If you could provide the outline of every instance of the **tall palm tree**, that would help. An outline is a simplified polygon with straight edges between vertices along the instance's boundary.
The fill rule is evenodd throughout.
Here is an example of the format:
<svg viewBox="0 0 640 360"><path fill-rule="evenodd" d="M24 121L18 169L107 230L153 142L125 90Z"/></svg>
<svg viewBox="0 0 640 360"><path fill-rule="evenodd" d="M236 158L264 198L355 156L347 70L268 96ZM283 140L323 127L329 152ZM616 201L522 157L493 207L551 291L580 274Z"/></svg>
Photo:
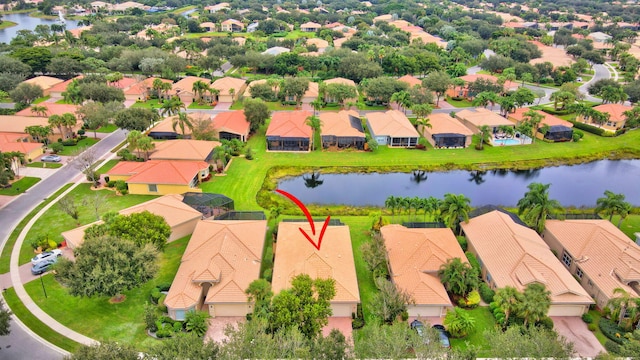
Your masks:
<svg viewBox="0 0 640 360"><path fill-rule="evenodd" d="M163 87L163 84L166 84L159 78L155 78L153 81L152 85L152 89L154 90L156 97L160 98Z"/></svg>
<svg viewBox="0 0 640 360"><path fill-rule="evenodd" d="M25 158L24 154L18 151L13 151L11 152L6 152L2 154L6 158L10 159L11 163L11 166L14 172L16 177L19 178L20 176L20 166L24 164L25 162Z"/></svg>
<svg viewBox="0 0 640 360"><path fill-rule="evenodd" d="M128 145L128 149L132 151L136 151L140 149L139 145L145 135L140 132L140 131L136 130L132 130L127 134L127 138L126 138Z"/></svg>
<svg viewBox="0 0 640 360"><path fill-rule="evenodd" d="M491 133L491 129L488 125L483 125L479 127L479 134L478 132L479 138L478 149L482 150L485 142L490 140Z"/></svg>
<svg viewBox="0 0 640 360"><path fill-rule="evenodd" d="M544 118L544 115L541 114L534 110L529 110L523 114L525 122L526 122L531 125L532 129L533 137L532 135L532 140L535 144L536 135L538 130L539 125Z"/></svg>
<svg viewBox="0 0 640 360"><path fill-rule="evenodd" d="M441 217L446 225L453 230L458 226L462 218L467 223L469 219L469 211L471 210L469 198L462 194L457 195L449 193L446 193L443 201L440 205ZM459 230L459 235L463 235L461 226Z"/></svg>
<svg viewBox="0 0 640 360"><path fill-rule="evenodd" d="M179 112L177 116L172 119L172 127L175 132L178 127L179 127L181 131L183 138L185 135L185 128L188 128L189 130L193 130L193 119L185 112Z"/></svg>
<svg viewBox="0 0 640 360"><path fill-rule="evenodd" d="M181 110L186 109L185 105L178 96L174 96L168 100L163 100L161 108L161 113L163 116L168 115L174 115L178 114Z"/></svg>
<svg viewBox="0 0 640 360"><path fill-rule="evenodd" d="M162 82L162 85L159 86L159 98L163 93L166 97L166 95L172 88L172 84L168 82Z"/></svg>
<svg viewBox="0 0 640 360"><path fill-rule="evenodd" d="M63 125L63 121L61 116L56 114L49 116L48 121L49 125L57 128L59 132L61 137L64 138Z"/></svg>
<svg viewBox="0 0 640 360"><path fill-rule="evenodd" d="M523 198L519 200L517 204L518 208L518 214L523 216L523 220L540 234L544 231L546 219L550 215L565 211L558 201L553 199L549 199L548 190L551 184L531 183L526 187L530 190L525 193Z"/></svg>
<svg viewBox="0 0 640 360"><path fill-rule="evenodd" d="M439 211L441 200L432 196L429 197L425 199L424 198L425 219L427 213L432 216L433 221L438 221L439 219L438 211Z"/></svg>
<svg viewBox="0 0 640 360"><path fill-rule="evenodd" d="M403 90L392 94L391 99L390 97L390 102L396 102L405 114L406 114L406 110L412 106L411 96L410 95L407 91Z"/></svg>
<svg viewBox="0 0 640 360"><path fill-rule="evenodd" d="M622 216L617 226L620 227L622 220L627 217L632 205L625 201L625 195L621 193L620 194L616 194L609 190L605 190L604 194L605 196L597 199L597 205L595 209L595 214L602 212L609 216L609 221L611 222L614 215L616 214Z"/></svg>
<svg viewBox="0 0 640 360"><path fill-rule="evenodd" d="M73 133L73 129L76 125L77 123L77 119L75 115L71 113L65 113L61 115L61 121L63 126L67 129L67 133L69 134Z"/></svg>
<svg viewBox="0 0 640 360"><path fill-rule="evenodd" d="M38 116L42 117L46 117L47 115L48 108L46 106L40 105L33 105L30 110L30 111Z"/></svg>
<svg viewBox="0 0 640 360"><path fill-rule="evenodd" d="M323 103L318 97L317 99L316 99L310 103L314 110L314 116L317 116L320 108L322 107Z"/></svg>
<svg viewBox="0 0 640 360"><path fill-rule="evenodd" d="M428 116L432 113L433 109L432 105L426 104L416 104L411 107L412 112L416 115L416 126L420 126L420 125L431 128L432 127L429 121Z"/></svg>
<svg viewBox="0 0 640 360"><path fill-rule="evenodd" d="M515 288L510 286L506 286L497 290L493 298L497 306L504 312L505 316L503 324L501 324L503 328L507 326L511 314L516 313L518 309L519 305L522 300L522 294Z"/></svg>
<svg viewBox="0 0 640 360"><path fill-rule="evenodd" d="M322 121L318 117L314 116L308 116L305 123L312 128L313 132L312 142L313 144L313 148L316 149L318 147L315 140L319 137L322 125Z"/></svg>
<svg viewBox="0 0 640 360"><path fill-rule="evenodd" d="M546 289L545 285L538 283L529 283L524 291L519 311L520 316L524 319L524 325L526 326L529 324L533 325L546 316L551 304L551 300L550 298L551 292Z"/></svg>
<svg viewBox="0 0 640 360"><path fill-rule="evenodd" d="M203 96L208 90L209 92L210 85L205 82L201 80L198 80L193 83L192 89L195 94L196 94L198 101L199 104L202 104L203 100Z"/></svg>
<svg viewBox="0 0 640 360"><path fill-rule="evenodd" d="M148 136L143 136L142 138L138 140L137 146L139 150L144 152L145 154L145 161L149 159L149 152L155 148L155 143L154 143L152 138Z"/></svg>
<svg viewBox="0 0 640 360"><path fill-rule="evenodd" d="M614 315L617 315L618 320L618 326L622 327L624 319L627 314L627 309L635 304L632 301L632 295L628 292L622 288L616 288L613 290L613 294L618 296L613 297L608 301L607 306L612 307Z"/></svg>
<svg viewBox="0 0 640 360"><path fill-rule="evenodd" d="M458 258L450 258L446 263L442 264L438 272L441 281L449 293L465 297L470 292L477 288L479 280L479 275L476 269L471 266L468 262L463 262Z"/></svg>
<svg viewBox="0 0 640 360"><path fill-rule="evenodd" d="M385 208L390 209L392 213L392 219L396 220L395 219L395 213L398 206L398 198L392 195L390 195L385 201L385 205L384 203Z"/></svg>

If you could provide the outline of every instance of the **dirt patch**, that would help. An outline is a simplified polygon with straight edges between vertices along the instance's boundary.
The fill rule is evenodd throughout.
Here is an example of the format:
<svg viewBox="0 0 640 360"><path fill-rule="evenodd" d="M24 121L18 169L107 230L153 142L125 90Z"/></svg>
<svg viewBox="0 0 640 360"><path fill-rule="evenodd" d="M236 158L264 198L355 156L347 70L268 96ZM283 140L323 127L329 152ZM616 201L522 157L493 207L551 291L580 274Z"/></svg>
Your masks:
<svg viewBox="0 0 640 360"><path fill-rule="evenodd" d="M124 302L126 300L126 296L122 294L119 294L109 299L109 303L111 304L115 304Z"/></svg>

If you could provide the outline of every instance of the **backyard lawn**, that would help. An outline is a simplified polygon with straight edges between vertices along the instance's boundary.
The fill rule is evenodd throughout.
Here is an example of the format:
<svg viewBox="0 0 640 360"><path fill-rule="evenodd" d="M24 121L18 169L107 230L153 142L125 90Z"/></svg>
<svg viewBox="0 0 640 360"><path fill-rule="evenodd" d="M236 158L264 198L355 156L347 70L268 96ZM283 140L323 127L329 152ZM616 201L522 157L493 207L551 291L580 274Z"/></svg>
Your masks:
<svg viewBox="0 0 640 360"><path fill-rule="evenodd" d="M92 137L88 137L78 141L77 145L73 146L64 146L63 150L58 153L58 155L65 156L74 156L80 153L85 150L99 141L99 140Z"/></svg>
<svg viewBox="0 0 640 360"><path fill-rule="evenodd" d="M140 108L157 109L161 108L162 104L162 102L157 99L151 99L144 102L140 101L137 101L130 107L135 108Z"/></svg>
<svg viewBox="0 0 640 360"><path fill-rule="evenodd" d="M12 186L8 188L0 188L0 195L10 196L14 196L23 193L28 189L33 186L41 180L40 178L32 177L23 177L10 185Z"/></svg>

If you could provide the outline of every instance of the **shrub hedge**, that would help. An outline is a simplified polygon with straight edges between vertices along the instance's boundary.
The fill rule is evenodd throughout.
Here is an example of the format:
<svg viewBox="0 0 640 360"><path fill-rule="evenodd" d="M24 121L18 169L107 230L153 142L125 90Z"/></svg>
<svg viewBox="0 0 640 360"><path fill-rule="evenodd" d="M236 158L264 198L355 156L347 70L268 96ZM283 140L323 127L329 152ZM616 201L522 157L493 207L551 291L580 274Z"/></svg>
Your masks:
<svg viewBox="0 0 640 360"><path fill-rule="evenodd" d="M628 339L624 338L625 331L618 327L616 323L609 319L602 317L599 322L599 327L603 334L608 338L614 342L621 345L625 343Z"/></svg>
<svg viewBox="0 0 640 360"><path fill-rule="evenodd" d="M482 299L485 303L489 304L493 302L494 294L495 296L495 291L488 286L485 282L481 282L479 286L479 292Z"/></svg>

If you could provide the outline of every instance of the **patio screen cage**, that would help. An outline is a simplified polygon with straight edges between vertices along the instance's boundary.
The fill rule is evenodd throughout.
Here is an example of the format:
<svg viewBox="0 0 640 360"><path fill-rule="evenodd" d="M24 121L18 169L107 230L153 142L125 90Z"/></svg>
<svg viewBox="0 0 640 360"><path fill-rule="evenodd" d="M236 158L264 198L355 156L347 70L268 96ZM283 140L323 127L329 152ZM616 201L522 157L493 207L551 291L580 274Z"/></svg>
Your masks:
<svg viewBox="0 0 640 360"><path fill-rule="evenodd" d="M301 137L300 138L296 137L293 138L276 136L267 136L267 144L268 150L275 151L308 151L310 146L310 139Z"/></svg>
<svg viewBox="0 0 640 360"><path fill-rule="evenodd" d="M442 133L440 134L433 134L432 137L434 141L434 147L464 147L465 145L466 136L461 134L451 133Z"/></svg>
<svg viewBox="0 0 640 360"><path fill-rule="evenodd" d="M229 211L214 217L215 220L266 220L266 217L263 211Z"/></svg>
<svg viewBox="0 0 640 360"><path fill-rule="evenodd" d="M218 216L234 209L234 201L226 196L219 194L210 193L188 192L183 195L183 202L202 213L205 218L214 216Z"/></svg>
<svg viewBox="0 0 640 360"><path fill-rule="evenodd" d="M548 131L544 136L545 139L550 140L556 142L567 141L571 141L573 132L572 128L560 125L557 125L549 127Z"/></svg>

